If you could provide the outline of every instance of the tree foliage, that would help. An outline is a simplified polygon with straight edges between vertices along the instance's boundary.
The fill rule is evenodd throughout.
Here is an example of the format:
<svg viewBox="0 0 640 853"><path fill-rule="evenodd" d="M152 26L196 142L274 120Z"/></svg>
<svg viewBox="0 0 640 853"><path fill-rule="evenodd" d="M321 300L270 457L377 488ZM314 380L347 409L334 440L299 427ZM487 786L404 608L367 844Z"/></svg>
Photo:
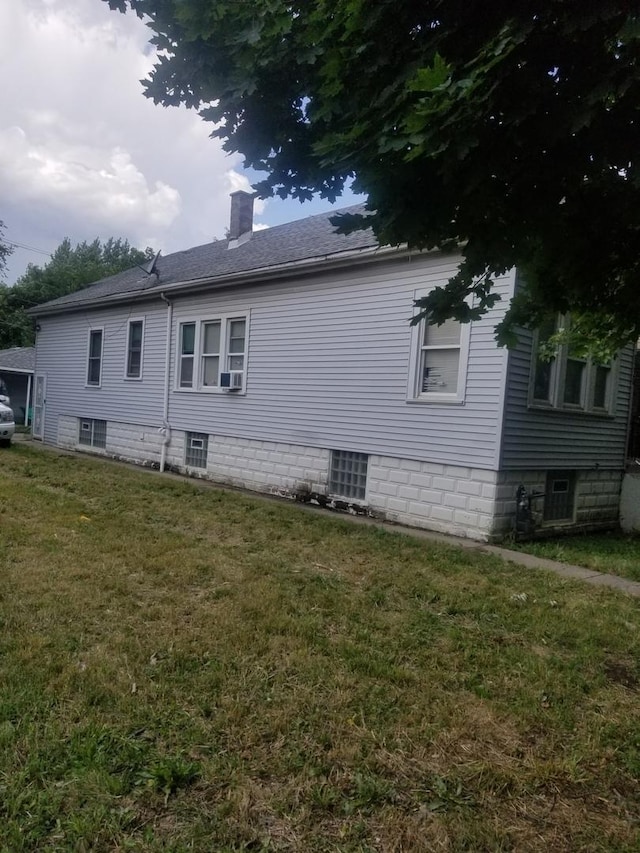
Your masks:
<svg viewBox="0 0 640 853"><path fill-rule="evenodd" d="M185 104L200 110L228 151L243 153L247 165L268 174L256 188L262 194L308 198L316 192L333 201L353 176L356 189L368 193L368 220L382 243L424 248L463 246L464 262L458 275L423 303L436 321L450 315L466 320L494 303L493 278L516 265L526 280L500 332L504 343L516 325L536 325L548 311L575 311L588 335L596 331L617 343L640 333L640 177L637 170L640 135L640 12L629 0L562 0L474 3L463 0L251 0L106 0L112 7L148 16L160 54L145 93L161 105ZM341 219L341 229L363 227L362 220Z"/></svg>
<svg viewBox="0 0 640 853"><path fill-rule="evenodd" d="M148 247L144 252L130 246L127 240L110 238L103 243L97 238L92 243L82 242L73 247L69 239L65 238L52 255L51 260L43 266L29 264L26 271L12 287L0 286L0 349L16 346L28 346L34 343L33 322L26 312L27 308L76 291L98 280L145 262L154 255Z"/></svg>
<svg viewBox="0 0 640 853"><path fill-rule="evenodd" d="M5 243L3 239L5 226L3 222L0 219L0 279L4 279L6 272L7 261L13 250L12 246Z"/></svg>

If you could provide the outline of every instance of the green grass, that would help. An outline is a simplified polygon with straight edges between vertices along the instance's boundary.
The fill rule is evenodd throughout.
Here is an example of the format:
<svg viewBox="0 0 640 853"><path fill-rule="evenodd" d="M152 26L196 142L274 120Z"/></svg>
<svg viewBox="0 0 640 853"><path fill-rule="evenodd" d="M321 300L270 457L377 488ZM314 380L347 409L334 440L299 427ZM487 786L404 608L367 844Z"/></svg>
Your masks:
<svg viewBox="0 0 640 853"><path fill-rule="evenodd" d="M434 544L274 502L95 460L18 445L1 455L0 511L0 851L25 851L412 851L637 851L640 842L639 603L625 596L518 568L486 555Z"/></svg>
<svg viewBox="0 0 640 853"><path fill-rule="evenodd" d="M619 532L606 532L598 534L565 537L561 538L520 543L509 546L515 550L520 550L541 557L589 568L595 571L616 575L640 582L640 535L626 534Z"/></svg>

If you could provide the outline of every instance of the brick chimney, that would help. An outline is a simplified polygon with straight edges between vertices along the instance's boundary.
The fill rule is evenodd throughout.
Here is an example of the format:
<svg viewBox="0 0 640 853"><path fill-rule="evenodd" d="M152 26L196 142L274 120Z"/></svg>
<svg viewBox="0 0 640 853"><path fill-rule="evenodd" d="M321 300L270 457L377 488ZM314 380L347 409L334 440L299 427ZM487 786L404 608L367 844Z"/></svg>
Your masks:
<svg viewBox="0 0 640 853"><path fill-rule="evenodd" d="M229 241L233 241L237 240L244 235L250 235L253 227L253 210L255 194L240 190L231 193L231 208L229 233L228 237Z"/></svg>

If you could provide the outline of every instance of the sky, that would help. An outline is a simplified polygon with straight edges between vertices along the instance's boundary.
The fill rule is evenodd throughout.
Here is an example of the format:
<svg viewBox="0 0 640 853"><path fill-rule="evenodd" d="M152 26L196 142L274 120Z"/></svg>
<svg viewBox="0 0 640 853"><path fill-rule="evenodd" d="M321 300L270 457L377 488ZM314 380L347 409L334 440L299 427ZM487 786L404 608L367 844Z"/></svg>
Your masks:
<svg viewBox="0 0 640 853"><path fill-rule="evenodd" d="M75 243L121 236L140 249L149 246L166 254L223 237L229 218L229 192L250 188L250 175L243 172L241 156L223 153L220 142L209 138L211 127L190 110L157 106L143 95L140 80L148 74L154 59L148 40L152 33L135 15L112 12L104 0L0 0L0 218L5 224L4 240L32 248L14 247L4 282L12 285L29 263L41 265L66 236ZM328 201L319 199L307 203L272 199L255 202L255 227L268 227L330 209ZM348 192L335 206L351 205L355 197Z"/></svg>

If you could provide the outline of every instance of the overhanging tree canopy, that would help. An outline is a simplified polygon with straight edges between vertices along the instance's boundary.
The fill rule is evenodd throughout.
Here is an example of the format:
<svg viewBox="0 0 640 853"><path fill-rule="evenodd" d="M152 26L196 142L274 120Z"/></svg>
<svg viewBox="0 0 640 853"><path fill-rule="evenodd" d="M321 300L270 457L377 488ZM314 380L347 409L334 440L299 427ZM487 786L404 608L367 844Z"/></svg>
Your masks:
<svg viewBox="0 0 640 853"><path fill-rule="evenodd" d="M28 346L34 342L33 321L26 313L26 309L78 290L105 277L146 262L154 255L149 247L144 252L131 246L128 241L120 238L109 238L104 243L97 239L89 243L85 241L74 246L66 237L43 267L29 263L26 271L12 287L0 286L0 349L16 346Z"/></svg>
<svg viewBox="0 0 640 853"><path fill-rule="evenodd" d="M491 277L518 265L527 281L500 331L503 343L515 325L536 325L544 313L571 310L582 315L582 328L616 345L640 334L640 175L640 17L635 5L623 0L559 0L479 3L466 0L389 0L106 0L112 7L148 16L160 54L145 93L160 104L197 107L229 151L242 152L248 165L268 175L257 187L259 193L306 198L317 192L332 201L353 176L356 189L366 192L372 216L366 219L382 242L421 248L463 246L465 263L447 288L435 291L424 304L436 321L450 315L466 320L493 303ZM341 228L350 229L363 223L342 219Z"/></svg>

